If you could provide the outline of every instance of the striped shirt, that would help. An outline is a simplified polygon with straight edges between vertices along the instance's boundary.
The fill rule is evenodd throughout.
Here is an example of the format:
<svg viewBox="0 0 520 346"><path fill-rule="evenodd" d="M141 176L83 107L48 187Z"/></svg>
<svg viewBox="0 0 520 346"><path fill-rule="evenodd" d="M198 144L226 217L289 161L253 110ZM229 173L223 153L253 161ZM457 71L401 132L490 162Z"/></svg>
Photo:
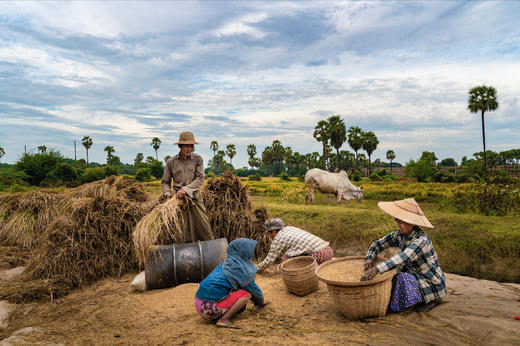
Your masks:
<svg viewBox="0 0 520 346"><path fill-rule="evenodd" d="M436 300L447 294L445 277L439 265L438 258L430 238L427 234L416 226L409 236L404 236L397 230L374 242L369 249L366 258L373 260L376 255L383 250L390 247L396 247L398 250L398 254L387 260L378 264L376 267L379 273L383 273L392 269L397 268L398 270L407 271L415 275L419 282L425 303Z"/></svg>
<svg viewBox="0 0 520 346"><path fill-rule="evenodd" d="M310 254L325 249L329 244L329 243L310 233L296 227L291 226L287 226L280 230L272 241L268 255L258 266L258 271L262 271L265 269L278 258L285 254L288 257L293 257L306 254Z"/></svg>

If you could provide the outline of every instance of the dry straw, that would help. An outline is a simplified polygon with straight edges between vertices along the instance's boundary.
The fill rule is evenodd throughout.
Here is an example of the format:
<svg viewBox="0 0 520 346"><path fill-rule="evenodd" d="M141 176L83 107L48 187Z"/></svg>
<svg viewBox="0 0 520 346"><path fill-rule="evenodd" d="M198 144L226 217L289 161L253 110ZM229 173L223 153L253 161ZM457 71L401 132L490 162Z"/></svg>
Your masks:
<svg viewBox="0 0 520 346"><path fill-rule="evenodd" d="M229 172L225 172L223 176L209 179L203 187L201 191L215 238L225 238L229 241L242 237L253 239L258 242L255 253L255 258L259 259L263 257L267 254L269 247L269 243L268 238L263 229L263 224L267 218L267 214L265 208L257 209L253 212L249 194L249 188L245 185L241 183L240 179Z"/></svg>
<svg viewBox="0 0 520 346"><path fill-rule="evenodd" d="M182 223L178 201L173 197L165 202L156 206L153 210L142 218L137 224L132 236L136 254L140 264L144 264L147 253L151 246L163 244L179 243L183 243L183 235L181 231L180 222Z"/></svg>

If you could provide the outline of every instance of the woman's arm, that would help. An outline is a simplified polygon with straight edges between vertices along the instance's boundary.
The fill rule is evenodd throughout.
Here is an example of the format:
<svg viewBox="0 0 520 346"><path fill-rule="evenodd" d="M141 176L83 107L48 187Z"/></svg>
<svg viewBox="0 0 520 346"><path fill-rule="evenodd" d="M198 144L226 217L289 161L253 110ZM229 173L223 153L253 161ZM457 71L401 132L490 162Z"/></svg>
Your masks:
<svg viewBox="0 0 520 346"><path fill-rule="evenodd" d="M252 294L251 300L254 304L256 306L263 306L264 304L264 298L261 290L255 282L256 281L253 281L245 287L243 288L247 291Z"/></svg>
<svg viewBox="0 0 520 346"><path fill-rule="evenodd" d="M380 239L373 242L370 247L368 251L366 256L366 260L373 260L377 255L379 253L385 249L396 246L395 241L395 232L397 231L395 231L388 234L384 237Z"/></svg>

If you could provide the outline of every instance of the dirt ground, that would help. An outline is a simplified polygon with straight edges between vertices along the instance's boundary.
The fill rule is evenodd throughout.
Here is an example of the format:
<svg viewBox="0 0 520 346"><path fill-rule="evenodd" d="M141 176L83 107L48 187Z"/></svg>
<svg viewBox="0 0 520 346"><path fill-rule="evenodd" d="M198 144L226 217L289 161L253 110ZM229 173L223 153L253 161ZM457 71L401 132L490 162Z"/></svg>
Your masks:
<svg viewBox="0 0 520 346"><path fill-rule="evenodd" d="M428 312L418 313L409 311L398 314L389 314L381 318L358 321L348 321L335 308L324 283L320 283L320 290L303 297L298 297L287 292L281 277L270 268L270 272L258 275L256 281L271 304L260 310L249 303L245 312L232 319L242 330L216 328L214 324L205 321L195 312L193 300L199 284L185 284L173 288L135 293L128 287L136 273L117 279L109 278L62 298L43 302L15 305L4 329L0 326L0 345L35 344L89 344L93 345L108 344L246 344L250 343L271 344L361 344L365 345L392 344L418 344L441 345L451 344L496 345L520 344L520 321L514 320L515 315L520 315L520 284L507 284L447 274L449 294L441 305Z"/></svg>

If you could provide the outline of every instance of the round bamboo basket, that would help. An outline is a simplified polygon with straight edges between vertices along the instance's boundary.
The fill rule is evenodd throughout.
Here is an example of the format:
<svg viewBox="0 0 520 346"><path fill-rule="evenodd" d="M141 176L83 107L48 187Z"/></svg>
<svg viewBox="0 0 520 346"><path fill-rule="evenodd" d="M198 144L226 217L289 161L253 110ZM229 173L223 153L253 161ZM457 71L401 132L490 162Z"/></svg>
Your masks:
<svg viewBox="0 0 520 346"><path fill-rule="evenodd" d="M372 279L368 281L359 281L364 271L363 267L365 256L348 256L327 261L316 268L316 275L319 280L324 281L327 285L328 290L338 310L346 317L351 320L356 320L371 317L379 317L385 315L389 304L392 286L392 278L397 272L395 269L382 274L378 274ZM336 273L339 268L345 273ZM337 270L330 270L335 268L330 266L335 266ZM377 264L377 259L373 264ZM342 276L345 278L343 282Z"/></svg>
<svg viewBox="0 0 520 346"><path fill-rule="evenodd" d="M319 282L316 276L315 271L317 264L316 260L310 256L299 256L287 260L281 263L279 267L282 274L282 278L288 291L299 296L304 296L319 289Z"/></svg>

